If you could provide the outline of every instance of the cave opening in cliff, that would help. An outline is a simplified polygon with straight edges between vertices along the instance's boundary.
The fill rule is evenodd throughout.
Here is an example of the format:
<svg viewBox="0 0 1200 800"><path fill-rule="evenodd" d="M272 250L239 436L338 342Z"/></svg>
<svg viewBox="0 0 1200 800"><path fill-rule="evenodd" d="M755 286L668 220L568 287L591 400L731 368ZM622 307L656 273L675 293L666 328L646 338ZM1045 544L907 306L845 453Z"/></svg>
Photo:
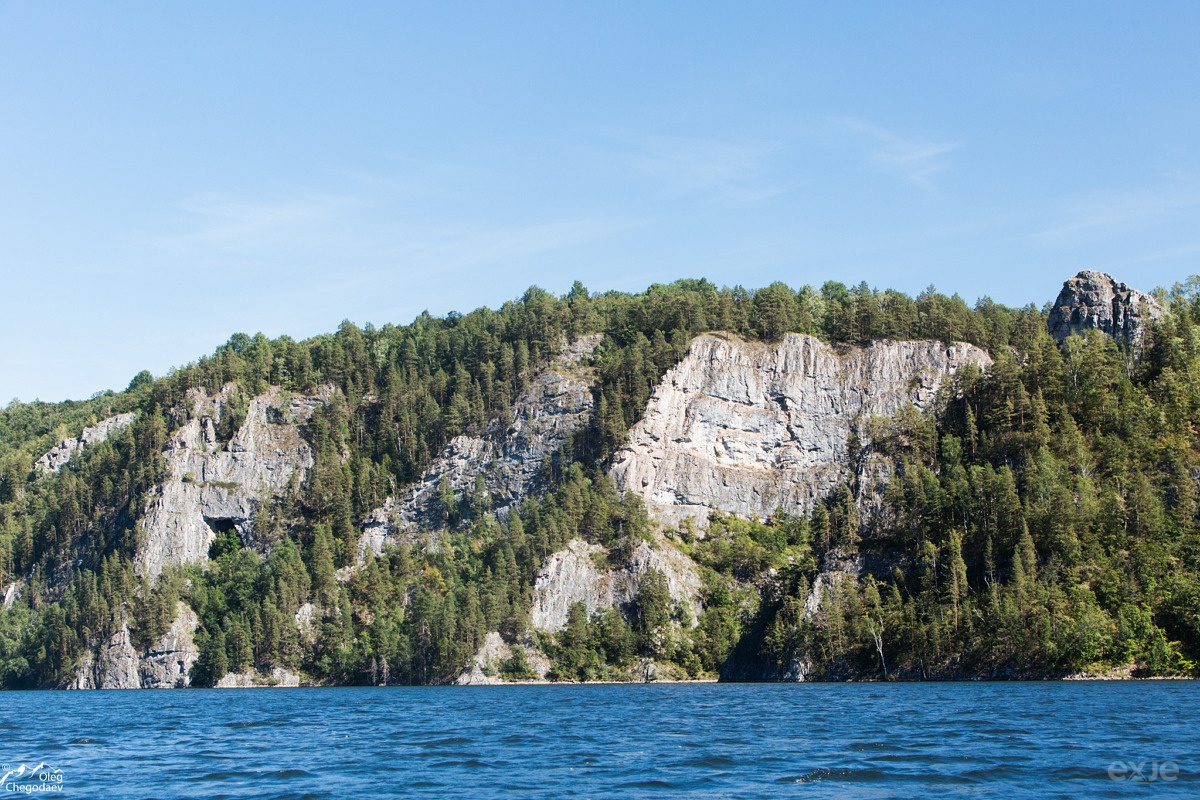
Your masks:
<svg viewBox="0 0 1200 800"><path fill-rule="evenodd" d="M225 518L219 518L204 516L203 519L205 523L213 533L213 538L209 550L209 557L213 559L219 558L222 554L239 549L242 544L240 534L233 519Z"/></svg>

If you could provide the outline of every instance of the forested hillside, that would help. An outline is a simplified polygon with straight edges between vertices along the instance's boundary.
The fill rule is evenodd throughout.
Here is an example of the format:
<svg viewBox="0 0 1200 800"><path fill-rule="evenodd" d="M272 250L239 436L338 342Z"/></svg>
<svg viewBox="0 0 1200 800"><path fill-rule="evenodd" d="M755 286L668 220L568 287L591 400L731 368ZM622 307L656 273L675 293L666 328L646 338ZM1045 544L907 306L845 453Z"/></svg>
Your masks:
<svg viewBox="0 0 1200 800"><path fill-rule="evenodd" d="M0 686L51 687L68 685L94 649L126 627L137 651L149 649L171 626L181 599L198 614L198 658L188 671L190 685L211 685L227 673L281 668L330 683L431 683L454 681L492 630L515 646L498 670L509 679L531 675L525 649L548 656L554 679L627 679L635 665L654 661L663 677L785 678L799 669L812 678L1032 677L1128 668L1138 675L1194 674L1200 651L1200 303L1194 282L1173 291L1140 356L1097 331L1056 344L1038 307L1015 309L926 292L915 298L832 282L795 291L780 282L754 292L688 280L634 294L589 294L580 283L561 298L535 288L501 308L362 329L346 321L335 333L300 342L237 334L210 356L158 379L140 373L125 390L78 403L12 403L0 413L0 585L7 591L0 617ZM931 411L871 420L854 456L889 464L891 478L880 510L860 510L848 484L809 511L761 520L716 516L705 530L657 523L633 494L620 495L607 467L665 373L683 358L693 337L708 330L773 342L794 331L849 345L877 339L967 341L988 350L995 362L987 371L965 368L943 387ZM147 499L164 478L164 447L194 411L193 390L230 397L215 424L215 446L229 448L252 399L271 387L297 393L332 390L302 429L315 463L292 492L257 509L251 537L228 526L216 531L208 564L176 565L153 581L136 569ZM542 490L511 513L496 514L485 490L442 497L441 525L364 557L359 548L362 518L420 478L454 436L483 433L569 341L588 333L604 334L588 365L595 377L591 420L541 466ZM547 558L575 538L603 547L605 564L621 565L640 542L667 541L698 563L705 584L698 619L668 595L661 574L651 571L630 605L595 614L574 606L565 629L552 634L529 627L535 577ZM136 411L133 424L80 451L57 473L34 467L51 445L114 413ZM853 580L834 580L838 563L860 564Z"/></svg>

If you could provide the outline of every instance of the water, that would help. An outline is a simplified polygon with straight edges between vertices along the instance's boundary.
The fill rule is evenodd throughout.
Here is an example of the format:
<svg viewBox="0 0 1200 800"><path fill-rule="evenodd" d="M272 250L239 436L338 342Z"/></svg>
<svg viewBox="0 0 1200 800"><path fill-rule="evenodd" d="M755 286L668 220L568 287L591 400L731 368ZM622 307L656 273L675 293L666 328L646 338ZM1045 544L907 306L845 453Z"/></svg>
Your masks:
<svg viewBox="0 0 1200 800"><path fill-rule="evenodd" d="M711 797L1117 797L1200 796L1200 685L1191 682L1069 683L543 686L185 691L0 693L0 768L43 762L62 771L60 797L182 798L503 797L513 798L706 796Z"/></svg>

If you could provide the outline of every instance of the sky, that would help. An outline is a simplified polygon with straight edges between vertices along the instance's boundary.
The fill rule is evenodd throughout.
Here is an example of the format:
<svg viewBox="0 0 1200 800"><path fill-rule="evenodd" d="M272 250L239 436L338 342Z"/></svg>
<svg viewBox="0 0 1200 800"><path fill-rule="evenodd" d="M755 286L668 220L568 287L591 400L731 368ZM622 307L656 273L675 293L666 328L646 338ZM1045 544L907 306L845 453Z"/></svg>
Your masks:
<svg viewBox="0 0 1200 800"><path fill-rule="evenodd" d="M1046 303L1080 269L1100 269L1142 290L1172 284L1200 271L1200 3L811 3L626 2L468 3L41 3L0 1L0 399L63 401L123 387L142 368L160 375L211 352L236 331L302 338L335 330L340 322L404 324L419 314L499 306L534 285L563 294L579 279L592 291L640 289L689 276L753 289L781 279L793 287L833 280L917 293L927 288L1019 306Z"/></svg>

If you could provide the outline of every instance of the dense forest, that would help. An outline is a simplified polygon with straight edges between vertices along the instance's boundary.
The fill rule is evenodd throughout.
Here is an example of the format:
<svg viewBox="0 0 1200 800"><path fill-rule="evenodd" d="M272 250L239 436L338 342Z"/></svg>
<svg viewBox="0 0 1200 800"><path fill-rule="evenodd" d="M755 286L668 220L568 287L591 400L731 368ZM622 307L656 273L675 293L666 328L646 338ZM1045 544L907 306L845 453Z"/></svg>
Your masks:
<svg viewBox="0 0 1200 800"><path fill-rule="evenodd" d="M1162 296L1170 310L1152 330L1140 359L1097 331L1057 344L1047 332L1045 311L944 296L931 288L917 297L832 282L796 291L779 282L756 292L688 280L634 294L591 294L578 283L562 298L535 288L499 308L375 328L343 323L336 333L302 341L236 334L212 355L158 379L139 373L125 391L59 404L13 402L0 412L0 587L20 582L22 591L0 614L0 687L53 687L68 684L84 653L125 624L140 650L161 638L182 598L201 618L191 685L210 685L227 672L284 667L319 683L436 683L454 680L491 630L545 652L558 680L627 679L648 659L667 677L783 678L800 664L817 679L1031 677L1131 668L1135 675L1193 675L1200 653L1200 302L1195 280ZM705 330L773 341L795 331L849 344L887 338L972 342L993 354L991 369L963 368L941 391L932 411L871 420L858 453L892 465L883 512L863 526L852 485L843 486L806 515L750 520L715 515L705 535L689 528L660 531L635 496L621 497L605 469L662 377ZM144 499L162 478L164 443L189 418L188 390L215 390L238 385L217 432L227 442L251 398L272 385L303 392L328 383L338 389L303 429L316 460L303 485L281 502L260 507L253 526L270 548L250 547L232 530L217 535L207 567L175 567L152 584L134 571ZM568 340L592 332L605 334L593 357L595 407L591 420L545 467L545 492L509 514L493 514L485 491L447 500L435 546L398 545L353 571L360 517L421 476L451 437L485 430ZM671 600L661 576L650 573L631 607L590 615L578 605L561 634L530 631L531 584L544 559L574 538L601 545L613 564L654 535L664 536L701 566L705 584L699 620ZM136 422L50 475L33 467L37 457L84 425L123 411L137 411ZM850 559L866 564L863 580L827 581L818 612L805 614L805 602L824 567ZM519 645L498 669L507 678L529 677L525 651ZM313 635L305 636L292 620L306 602L318 609Z"/></svg>

